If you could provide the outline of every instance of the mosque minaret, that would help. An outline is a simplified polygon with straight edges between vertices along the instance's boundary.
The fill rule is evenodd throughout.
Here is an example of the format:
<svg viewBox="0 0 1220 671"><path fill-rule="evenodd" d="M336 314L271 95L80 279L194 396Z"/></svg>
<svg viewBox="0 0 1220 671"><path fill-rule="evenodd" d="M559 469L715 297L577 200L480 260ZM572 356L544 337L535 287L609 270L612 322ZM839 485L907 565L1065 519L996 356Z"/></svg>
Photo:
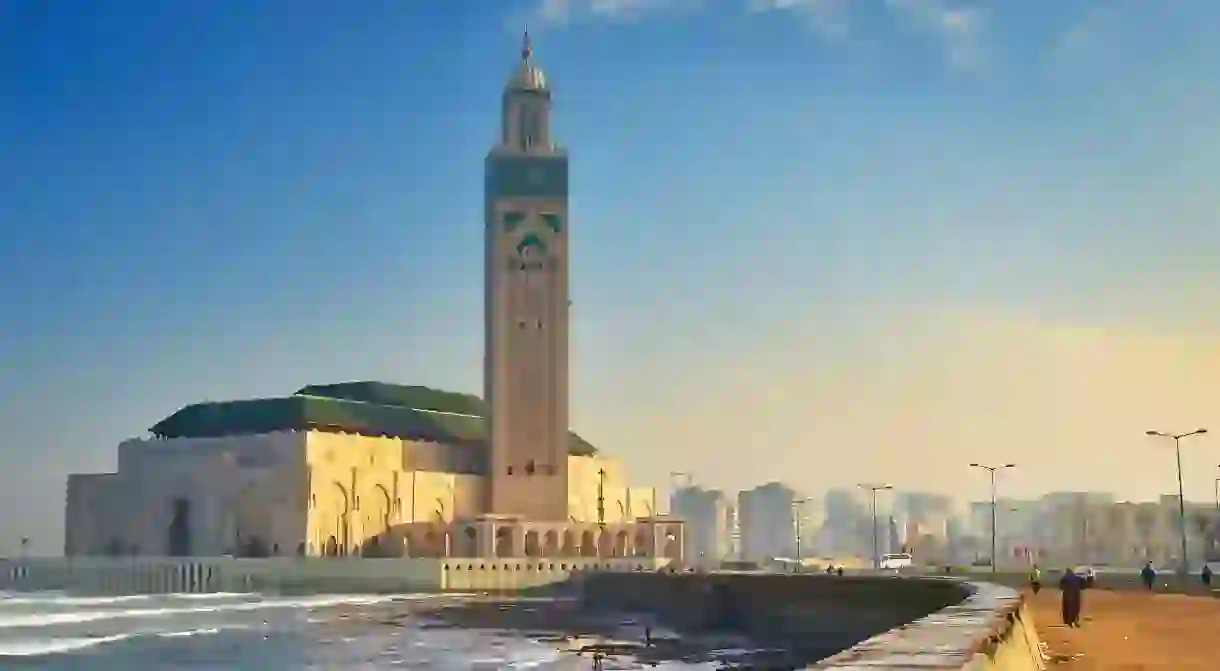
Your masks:
<svg viewBox="0 0 1220 671"><path fill-rule="evenodd" d="M568 159L565 151L554 146L550 130L551 96L543 71L535 64L527 34L520 61L502 96L500 141L487 156L485 170L485 322L484 393L489 407L491 456L488 483L490 512L540 520L565 520L568 516L567 450L569 373L569 286Z"/></svg>

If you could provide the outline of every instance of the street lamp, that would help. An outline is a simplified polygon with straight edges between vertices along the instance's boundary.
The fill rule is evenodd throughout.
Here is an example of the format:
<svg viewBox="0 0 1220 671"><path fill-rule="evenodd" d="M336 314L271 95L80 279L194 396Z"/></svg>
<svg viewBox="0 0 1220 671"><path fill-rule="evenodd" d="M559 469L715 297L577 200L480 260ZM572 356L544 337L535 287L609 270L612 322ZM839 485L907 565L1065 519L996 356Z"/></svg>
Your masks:
<svg viewBox="0 0 1220 671"><path fill-rule="evenodd" d="M1209 550L1214 550L1220 541L1220 476L1214 479L1215 497L1215 514L1212 522L1211 543ZM1220 468L1220 464L1216 467Z"/></svg>
<svg viewBox="0 0 1220 671"><path fill-rule="evenodd" d="M991 515L991 554L990 558L991 572L993 576L996 572L997 556L997 520L996 507L997 503L996 488L996 475L997 471L1011 468L1015 468L1016 465L1011 463L994 466L977 463L970 463L971 467L983 469L989 471L990 481Z"/></svg>
<svg viewBox="0 0 1220 671"><path fill-rule="evenodd" d="M1218 513L1220 510L1220 477L1216 477L1214 482L1215 494L1215 507ZM1220 464L1216 467L1220 469Z"/></svg>
<svg viewBox="0 0 1220 671"><path fill-rule="evenodd" d="M798 567L801 565L801 518L802 506L812 500L811 498L798 498L792 500L790 504L792 508L795 534L795 557Z"/></svg>
<svg viewBox="0 0 1220 671"><path fill-rule="evenodd" d="M1179 494L1179 512L1180 546L1181 553L1180 572L1184 577L1188 572L1189 563L1187 556L1187 528L1186 523L1180 442L1181 438L1208 433L1206 428L1200 428L1191 432L1180 434L1170 434L1152 430L1146 431L1146 435L1156 437L1168 438L1174 440Z"/></svg>
<svg viewBox="0 0 1220 671"><path fill-rule="evenodd" d="M869 489L871 496L870 511L871 515L872 531L872 551L873 565L874 569L880 568L880 563L878 545L877 514L876 500L878 491L884 491L893 489L892 485L886 484L876 484L862 483L857 486L862 489Z"/></svg>

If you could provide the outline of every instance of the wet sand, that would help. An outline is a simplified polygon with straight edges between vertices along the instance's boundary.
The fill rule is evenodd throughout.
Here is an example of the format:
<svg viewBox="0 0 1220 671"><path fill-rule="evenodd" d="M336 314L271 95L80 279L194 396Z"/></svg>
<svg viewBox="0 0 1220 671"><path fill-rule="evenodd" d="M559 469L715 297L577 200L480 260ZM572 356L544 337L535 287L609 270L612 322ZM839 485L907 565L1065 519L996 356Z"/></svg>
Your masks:
<svg viewBox="0 0 1220 671"><path fill-rule="evenodd" d="M1220 644L1215 640L1220 628L1220 597L1127 591L1089 590L1084 593L1083 626L1077 630L1062 626L1059 608L1059 590L1045 589L1035 598L1030 596L1039 635L1048 646L1051 657L1047 668L1077 671L1214 671L1220 667Z"/></svg>

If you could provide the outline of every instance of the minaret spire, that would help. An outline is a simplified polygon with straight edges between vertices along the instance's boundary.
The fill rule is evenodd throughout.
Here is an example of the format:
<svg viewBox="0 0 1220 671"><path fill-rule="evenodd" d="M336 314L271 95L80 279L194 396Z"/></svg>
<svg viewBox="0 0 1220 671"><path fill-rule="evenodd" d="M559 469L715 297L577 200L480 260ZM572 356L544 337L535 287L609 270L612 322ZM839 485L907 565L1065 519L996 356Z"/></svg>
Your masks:
<svg viewBox="0 0 1220 671"><path fill-rule="evenodd" d="M528 62L532 56L532 46L528 30L524 31L521 54L522 60Z"/></svg>

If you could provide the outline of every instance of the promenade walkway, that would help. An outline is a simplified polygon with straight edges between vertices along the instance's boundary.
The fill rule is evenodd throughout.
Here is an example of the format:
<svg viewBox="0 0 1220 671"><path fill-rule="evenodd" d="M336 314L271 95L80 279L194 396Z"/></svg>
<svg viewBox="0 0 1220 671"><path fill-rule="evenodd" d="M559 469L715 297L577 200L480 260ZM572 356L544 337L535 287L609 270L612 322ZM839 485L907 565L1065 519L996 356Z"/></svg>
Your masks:
<svg viewBox="0 0 1220 671"><path fill-rule="evenodd" d="M1220 628L1220 598L1199 595L1161 594L1132 591L1089 590L1085 592L1084 623L1080 630L1062 627L1059 611L1059 591L1045 588L1036 598L1031 596L1037 627L1043 641L1048 645L1053 658L1047 668L1068 671L1215 671L1220 668L1220 646L1216 638Z"/></svg>

